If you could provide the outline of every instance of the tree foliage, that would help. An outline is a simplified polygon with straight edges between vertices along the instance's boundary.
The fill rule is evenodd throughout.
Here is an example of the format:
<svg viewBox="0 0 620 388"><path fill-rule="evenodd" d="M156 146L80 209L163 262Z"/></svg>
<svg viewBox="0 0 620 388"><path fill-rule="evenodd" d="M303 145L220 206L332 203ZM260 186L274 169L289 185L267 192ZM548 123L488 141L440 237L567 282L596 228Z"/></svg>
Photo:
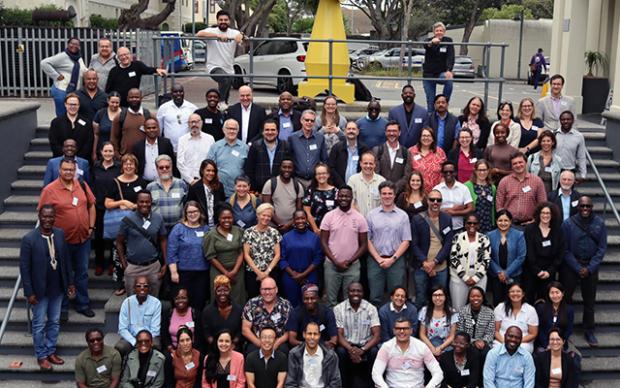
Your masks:
<svg viewBox="0 0 620 388"><path fill-rule="evenodd" d="M5 26L32 26L37 25L41 26L62 27L69 27L73 26L73 21L66 21L66 22L54 20L48 21L41 21L37 23L33 22L32 15L33 11L39 10L50 11L59 11L64 10L54 5L45 5L37 7L33 9L5 8L1 2L0 5L0 25Z"/></svg>
<svg viewBox="0 0 620 388"><path fill-rule="evenodd" d="M525 20L526 19L533 19L533 14L531 10L522 5L514 4L504 4L500 9L494 8L489 8L485 9L482 13L481 20L496 19L514 19L519 16L523 10Z"/></svg>
<svg viewBox="0 0 620 388"><path fill-rule="evenodd" d="M113 29L113 30L118 29L118 19L112 18L105 18L98 14L91 14L89 18L90 26L94 28Z"/></svg>

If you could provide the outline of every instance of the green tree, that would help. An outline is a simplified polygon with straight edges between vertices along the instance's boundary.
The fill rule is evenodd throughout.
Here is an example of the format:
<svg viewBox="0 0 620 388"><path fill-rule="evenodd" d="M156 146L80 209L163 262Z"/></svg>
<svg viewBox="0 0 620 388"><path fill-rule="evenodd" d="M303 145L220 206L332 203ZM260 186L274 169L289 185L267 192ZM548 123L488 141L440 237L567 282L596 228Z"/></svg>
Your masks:
<svg viewBox="0 0 620 388"><path fill-rule="evenodd" d="M98 14L92 14L89 18L90 26L94 28L112 29L114 30L118 29L118 19L112 18L105 18Z"/></svg>
<svg viewBox="0 0 620 388"><path fill-rule="evenodd" d="M527 8L523 5L513 4L504 4L500 9L494 8L489 8L485 9L482 13L481 20L496 19L513 19L518 16L523 10L525 19L533 19L533 14L531 10Z"/></svg>
<svg viewBox="0 0 620 388"><path fill-rule="evenodd" d="M295 21L294 22L292 28L292 32L297 33L311 33L314 22L314 17L305 17L307 18L302 18Z"/></svg>

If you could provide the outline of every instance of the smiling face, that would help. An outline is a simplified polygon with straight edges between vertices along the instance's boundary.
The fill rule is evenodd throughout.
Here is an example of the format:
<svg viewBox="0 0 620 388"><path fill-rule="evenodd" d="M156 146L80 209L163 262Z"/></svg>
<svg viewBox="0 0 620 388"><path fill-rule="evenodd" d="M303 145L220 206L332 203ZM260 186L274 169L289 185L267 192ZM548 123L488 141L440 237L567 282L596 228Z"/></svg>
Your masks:
<svg viewBox="0 0 620 388"><path fill-rule="evenodd" d="M188 295L187 290L183 289L180 289L174 299L174 304L176 309L181 311L185 311L188 307Z"/></svg>
<svg viewBox="0 0 620 388"><path fill-rule="evenodd" d="M427 129L423 129L420 136L420 141L423 147L431 147L434 142L432 133Z"/></svg>
<svg viewBox="0 0 620 388"><path fill-rule="evenodd" d="M591 198L584 196L579 199L578 205L579 209L579 214L584 218L590 218L592 215L593 204Z"/></svg>
<svg viewBox="0 0 620 388"><path fill-rule="evenodd" d="M355 141L357 138L359 134L359 129L356 123L354 122L349 122L346 124L345 131L345 135L348 141Z"/></svg>
<svg viewBox="0 0 620 388"><path fill-rule="evenodd" d="M157 138L158 137L160 132L159 127L157 120L149 118L144 123L144 131L147 138L152 139L152 140Z"/></svg>
<svg viewBox="0 0 620 388"><path fill-rule="evenodd" d="M556 287L550 287L549 292L549 299L552 303L557 305L558 304L562 301L564 295L563 291Z"/></svg>
<svg viewBox="0 0 620 388"><path fill-rule="evenodd" d="M46 231L50 231L52 228L54 224L55 220L55 212L53 208L42 208L39 212L38 218L42 229Z"/></svg>
<svg viewBox="0 0 620 388"><path fill-rule="evenodd" d="M280 169L280 173L281 177L287 180L291 178L293 176L294 166L293 162L290 160L284 160L281 162Z"/></svg>
<svg viewBox="0 0 620 388"><path fill-rule="evenodd" d="M88 334L87 339L88 347L91 353L96 354L98 354L102 352L103 348L103 342L104 338L102 334L96 331L95 331Z"/></svg>
<svg viewBox="0 0 620 388"><path fill-rule="evenodd" d="M377 119L381 111L381 107L378 101L372 101L368 104L367 109L368 115L371 120L373 120Z"/></svg>
<svg viewBox="0 0 620 388"><path fill-rule="evenodd" d="M572 127L574 123L574 118L572 114L567 112L566 113L562 113L560 116L560 125L563 132L569 132Z"/></svg>
<svg viewBox="0 0 620 388"><path fill-rule="evenodd" d="M260 294L266 304L272 303L276 300L277 296L278 289L275 280L271 278L265 278L261 283L260 290Z"/></svg>
<svg viewBox="0 0 620 388"><path fill-rule="evenodd" d="M171 95L172 93L172 98L173 102L177 105L182 105L184 98L184 88L180 85L177 84L172 87Z"/></svg>
<svg viewBox="0 0 620 388"><path fill-rule="evenodd" d="M552 212L550 208L548 207L543 207L540 212L540 219L541 223L549 224L551 222L552 218Z"/></svg>
<svg viewBox="0 0 620 388"><path fill-rule="evenodd" d="M511 162L512 170L517 174L522 174L525 172L526 166L526 161L524 157L523 156L519 156L512 159Z"/></svg>
<svg viewBox="0 0 620 388"><path fill-rule="evenodd" d="M540 146L543 151L547 152L551 152L553 148L553 140L548 136L544 136L540 141Z"/></svg>
<svg viewBox="0 0 620 388"><path fill-rule="evenodd" d="M258 223L262 226L269 226L270 223L272 218L272 210L270 209L266 209L257 215L258 221Z"/></svg>
<svg viewBox="0 0 620 388"><path fill-rule="evenodd" d="M404 104L409 105L413 104L415 97L415 92L413 88L414 87L407 87L402 91L401 95L402 101L403 99Z"/></svg>
<svg viewBox="0 0 620 388"><path fill-rule="evenodd" d="M121 166L122 173L123 173L130 176L136 173L136 165L134 161L129 159L123 162Z"/></svg>
<svg viewBox="0 0 620 388"><path fill-rule="evenodd" d="M393 332L395 336L398 343L407 343L412 333L412 330L411 323L407 321L408 322L397 322L394 327Z"/></svg>
<svg viewBox="0 0 620 388"><path fill-rule="evenodd" d="M97 89L98 76L95 70L89 70L84 73L83 78L84 85L86 89L87 90L92 91L96 91Z"/></svg>
<svg viewBox="0 0 620 388"><path fill-rule="evenodd" d="M278 135L278 128L276 124L274 123L268 122L270 123L265 123L263 127L263 137L267 143L273 143L276 139Z"/></svg>
<svg viewBox="0 0 620 388"><path fill-rule="evenodd" d="M120 97L116 96L112 96L108 98L108 108L113 112L119 111L118 110L120 106Z"/></svg>
<svg viewBox="0 0 620 388"><path fill-rule="evenodd" d="M522 339L522 331L518 327L512 326L506 331L504 336L506 349L511 353L513 353L517 350L521 343Z"/></svg>
<svg viewBox="0 0 620 388"><path fill-rule="evenodd" d="M335 113L337 109L337 101L334 97L329 97L324 100L324 109L326 113L331 115Z"/></svg>
<svg viewBox="0 0 620 388"><path fill-rule="evenodd" d="M397 142L399 138L400 134L400 130L398 125L393 124L391 125L387 125L385 131L386 137L388 142L393 143Z"/></svg>
<svg viewBox="0 0 620 388"><path fill-rule="evenodd" d="M347 189L340 189L338 192L337 197L338 205L343 211L347 211L350 208L352 200L352 194L351 190Z"/></svg>
<svg viewBox="0 0 620 388"><path fill-rule="evenodd" d="M366 175L372 175L374 174L375 164L375 158L373 155L369 153L364 153L360 159L360 164L362 172Z"/></svg>
<svg viewBox="0 0 620 388"><path fill-rule="evenodd" d="M497 226L500 231L505 232L510 228L512 221L507 215L504 214L497 218L496 222Z"/></svg>
<svg viewBox="0 0 620 388"><path fill-rule="evenodd" d="M202 119L200 115L194 113L189 116L188 121L188 125L190 129L190 133L194 136L198 136L200 134L202 127Z"/></svg>
<svg viewBox="0 0 620 388"><path fill-rule="evenodd" d="M181 351L182 352L187 354L187 353L191 352L193 346L193 342L190 336L186 333L183 333L179 336L178 341L178 347Z"/></svg>
<svg viewBox="0 0 620 388"><path fill-rule="evenodd" d="M132 60L131 55L131 54L128 48L124 47L120 47L117 51L117 57L119 60L120 64L124 67L126 67L130 65Z"/></svg>
<svg viewBox="0 0 620 388"><path fill-rule="evenodd" d="M218 218L219 223L223 228L227 229L231 228L231 227L233 223L233 215L231 211L229 210L224 210L220 213L219 220Z"/></svg>
<svg viewBox="0 0 620 388"><path fill-rule="evenodd" d="M320 165L315 168L315 177L317 181L317 183L322 184L324 184L328 182L330 176L329 173L327 166Z"/></svg>
<svg viewBox="0 0 620 388"><path fill-rule="evenodd" d="M485 163L481 163L475 168L474 172L477 177L478 181L486 181L487 178L489 174L489 165Z"/></svg>
<svg viewBox="0 0 620 388"><path fill-rule="evenodd" d="M68 43L67 48L70 53L75 54L79 53L80 49L80 41L77 39L71 39Z"/></svg>
<svg viewBox="0 0 620 388"><path fill-rule="evenodd" d="M197 207L192 205L188 205L186 209L186 217L189 222L195 224L195 223L199 223L201 215L200 209Z"/></svg>
<svg viewBox="0 0 620 388"><path fill-rule="evenodd" d="M432 303L435 307L439 308L443 308L444 305L446 301L446 296L444 291L440 289L434 291L431 296L432 298Z"/></svg>
<svg viewBox="0 0 620 388"><path fill-rule="evenodd" d="M456 178L456 169L454 165L450 164L445 164L447 165L442 166L441 172L444 180L446 183L450 185L454 183Z"/></svg>
<svg viewBox="0 0 620 388"><path fill-rule="evenodd" d="M250 189L250 185L247 182L240 180L235 183L235 190L238 198L239 197L244 197L248 194Z"/></svg>
<svg viewBox="0 0 620 388"><path fill-rule="evenodd" d="M473 98L470 102L468 106L470 115L474 115L474 116L480 113L482 106L481 100L478 98Z"/></svg>
<svg viewBox="0 0 620 388"><path fill-rule="evenodd" d="M320 332L319 325L315 323L311 324L308 324L305 329L303 333L303 337L305 341L307 348L312 349L316 349L318 346L320 338Z"/></svg>
<svg viewBox="0 0 620 388"><path fill-rule="evenodd" d="M459 355L466 354L469 344L465 337L461 335L457 335L454 339L452 344L454 348L454 353Z"/></svg>
<svg viewBox="0 0 620 388"><path fill-rule="evenodd" d="M171 179L172 179L172 172L171 174L172 166L172 162L171 162L167 160L160 160L156 165L157 171L159 178L163 181L167 181Z"/></svg>
<svg viewBox="0 0 620 388"><path fill-rule="evenodd" d="M80 106L78 97L70 97L66 99L65 103L65 107L67 111L68 114L73 116L77 115Z"/></svg>
<svg viewBox="0 0 620 388"><path fill-rule="evenodd" d="M398 309L400 309L405 305L406 301L406 294L404 289L400 288L399 288L394 291L393 295L390 296L390 299L394 306Z"/></svg>
<svg viewBox="0 0 620 388"><path fill-rule="evenodd" d="M572 190L573 187L575 182L575 176L573 172L568 170L561 172L560 179L560 185L562 189L563 190L568 191Z"/></svg>
<svg viewBox="0 0 620 388"><path fill-rule="evenodd" d="M437 98L436 99L434 103L435 111L439 113L440 114L442 114L446 112L448 108L448 102L446 98L442 96Z"/></svg>
<svg viewBox="0 0 620 388"><path fill-rule="evenodd" d="M422 189L421 188L422 184L422 181L421 177L417 174L412 174L409 180L409 185L412 190L412 191L417 192Z"/></svg>
<svg viewBox="0 0 620 388"><path fill-rule="evenodd" d="M483 303L484 299L484 295L482 293L479 289L471 289L468 296L468 300L471 307L474 311L478 311L481 307Z"/></svg>
<svg viewBox="0 0 620 388"><path fill-rule="evenodd" d="M270 353L273 349L275 343L276 337L276 332L272 329L264 329L260 331L259 338L261 346L261 350L265 353Z"/></svg>
<svg viewBox="0 0 620 388"><path fill-rule="evenodd" d="M227 285L219 285L215 290L216 298L217 302L221 305L227 305L231 299L230 295L231 291L229 286Z"/></svg>
<svg viewBox="0 0 620 388"><path fill-rule="evenodd" d="M478 219L476 215L470 215L466 218L465 223L465 227L468 234L468 235L472 236L476 234L479 230L480 224Z"/></svg>
<svg viewBox="0 0 620 388"><path fill-rule="evenodd" d="M239 100L242 106L247 108L252 102L253 100L252 89L247 86L243 86L239 88Z"/></svg>
<svg viewBox="0 0 620 388"><path fill-rule="evenodd" d="M458 141L461 148L465 149L469 149L473 139L471 134L467 131L460 131Z"/></svg>
<svg viewBox="0 0 620 388"><path fill-rule="evenodd" d="M64 156L71 158L75 156L77 149L77 144L75 140L73 139L68 139L63 142L63 152Z"/></svg>
<svg viewBox="0 0 620 388"><path fill-rule="evenodd" d="M511 303L514 304L519 304L523 302L524 301L524 297L525 295L523 289L518 285L514 285L509 288L508 293L508 297Z"/></svg>
<svg viewBox="0 0 620 388"><path fill-rule="evenodd" d="M495 144L502 145L506 144L507 142L508 131L506 127L503 125L499 124L494 128L493 132L495 139Z"/></svg>
<svg viewBox="0 0 620 388"><path fill-rule="evenodd" d="M563 349L564 341L557 331L553 331L549 336L549 347L551 351L557 352L561 351Z"/></svg>
<svg viewBox="0 0 620 388"><path fill-rule="evenodd" d="M216 168L210 163L208 163L203 169L202 174L203 182L207 184L213 181L216 175Z"/></svg>
<svg viewBox="0 0 620 388"><path fill-rule="evenodd" d="M73 163L66 162L62 161L59 168L60 171L60 175L61 179L65 182L70 182L74 179L76 171L76 165L77 164Z"/></svg>
<svg viewBox="0 0 620 388"><path fill-rule="evenodd" d="M394 203L395 198L395 194L393 189L389 187L383 187L380 191L380 196L381 204L385 207L390 207L395 204Z"/></svg>
<svg viewBox="0 0 620 388"><path fill-rule="evenodd" d="M145 354L149 353L152 349L152 340L151 336L146 333L140 333L136 339L136 347L141 354Z"/></svg>
<svg viewBox="0 0 620 388"><path fill-rule="evenodd" d="M218 92L213 91L209 92L208 92L206 96L207 106L212 109L216 109L220 99L219 94Z"/></svg>
<svg viewBox="0 0 620 388"><path fill-rule="evenodd" d="M360 304L363 297L363 289L360 283L354 282L349 285L347 292L349 303L353 305L358 305Z"/></svg>
<svg viewBox="0 0 620 388"><path fill-rule="evenodd" d="M287 92L283 92L279 97L279 106L282 111L287 112L291 109L293 101L293 97L291 93Z"/></svg>
<svg viewBox="0 0 620 388"><path fill-rule="evenodd" d="M295 211L293 221L295 229L302 232L306 230L307 228L307 216L305 212L303 211Z"/></svg>
<svg viewBox="0 0 620 388"><path fill-rule="evenodd" d="M136 279L134 285L134 292L139 300L145 300L147 297L149 292L150 286L148 279L149 278L143 277L145 276L141 276L137 278Z"/></svg>
<svg viewBox="0 0 620 388"><path fill-rule="evenodd" d="M563 87L563 83L562 79L558 78L556 78L550 82L551 90L552 95L556 96L560 95Z"/></svg>
<svg viewBox="0 0 620 388"><path fill-rule="evenodd" d="M239 129L238 123L235 120L231 119L225 122L223 130L225 137L228 142L232 142L236 141Z"/></svg>
<svg viewBox="0 0 620 388"><path fill-rule="evenodd" d="M512 116L512 111L509 104L504 104L500 110L499 111L499 115L501 119L501 120L508 121Z"/></svg>
<svg viewBox="0 0 620 388"><path fill-rule="evenodd" d="M225 353L229 352L232 348L232 339L229 333L224 333L220 334L217 340L217 346L220 353Z"/></svg>
<svg viewBox="0 0 620 388"><path fill-rule="evenodd" d="M429 209L433 212L438 212L441 206L442 200L442 196L440 192L436 191L432 191L428 194L427 199L427 205Z"/></svg>
<svg viewBox="0 0 620 388"><path fill-rule="evenodd" d="M220 15L217 19L218 28L222 31L226 31L228 28L230 24L230 19L228 15Z"/></svg>
<svg viewBox="0 0 620 388"><path fill-rule="evenodd" d="M531 118L533 111L534 106L531 100L526 99L522 101L520 109L522 119L523 118Z"/></svg>
<svg viewBox="0 0 620 388"><path fill-rule="evenodd" d="M112 53L112 42L108 39L100 39L98 43L98 52L100 57L105 59L109 57Z"/></svg>
<svg viewBox="0 0 620 388"><path fill-rule="evenodd" d="M146 193L139 193L137 197L137 209L138 213L145 217L149 215L151 211L152 203L152 199L150 194Z"/></svg>

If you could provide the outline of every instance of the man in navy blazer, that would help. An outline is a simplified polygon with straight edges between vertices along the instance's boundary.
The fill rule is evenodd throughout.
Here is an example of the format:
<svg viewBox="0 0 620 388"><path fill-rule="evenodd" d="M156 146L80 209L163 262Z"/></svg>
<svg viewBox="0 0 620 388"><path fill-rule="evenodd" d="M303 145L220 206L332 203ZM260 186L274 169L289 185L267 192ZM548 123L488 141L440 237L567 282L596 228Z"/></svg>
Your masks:
<svg viewBox="0 0 620 388"><path fill-rule="evenodd" d="M391 109L388 116L388 121L394 120L398 122L401 130L400 139L400 143L407 149L418 143L422 128L429 126L427 109L414 103L415 95L415 91L413 86L408 84L402 88L401 97L404 103Z"/></svg>
<svg viewBox="0 0 620 388"><path fill-rule="evenodd" d="M428 211L417 214L411 221L412 234L411 249L414 272L416 295L415 305L419 309L428 304L428 292L431 287L438 286L447 287L448 275L447 265L453 236L452 219L450 215L440 211L442 200L442 195L440 191L434 189L428 194L427 199Z"/></svg>
<svg viewBox="0 0 620 388"><path fill-rule="evenodd" d="M154 181L158 177L156 168L154 162L156 157L163 154L170 156L173 161L173 175L178 178L180 175L176 166L176 158L172 144L169 138L160 136L160 132L159 125L156 119L152 118L145 120L144 127L146 136L144 140L136 142L133 146L132 152L138 160L137 174L149 182ZM146 157L146 145L147 143L152 146L156 143L158 152L153 159L153 164L152 169L149 173L145 175Z"/></svg>
<svg viewBox="0 0 620 388"><path fill-rule="evenodd" d="M243 142L247 144L250 143L261 134L262 126L267 117L265 109L258 105L253 103L252 89L248 86L243 86L239 88L239 98L240 102L230 106L227 111L226 119L235 119L239 124L238 138Z"/></svg>
<svg viewBox="0 0 620 388"><path fill-rule="evenodd" d="M39 226L24 236L21 243L20 256L20 272L22 279L24 294L32 308L32 335L35 353L40 368L45 371L52 371L52 364L61 365L65 362L56 355L56 345L59 333L61 306L65 293L71 298L75 296L76 291L73 282L70 260L67 260L67 248L63 230L53 227L55 220L55 208L49 204L44 204L40 209L38 214Z"/></svg>
<svg viewBox="0 0 620 388"><path fill-rule="evenodd" d="M76 160L76 176L78 180L90 183L89 176L89 162L82 158L76 156L77 144L74 139L66 139L63 143L63 155L58 157L52 158L48 161L44 177L43 184L44 188L48 184L57 179L59 175L60 162L66 158Z"/></svg>

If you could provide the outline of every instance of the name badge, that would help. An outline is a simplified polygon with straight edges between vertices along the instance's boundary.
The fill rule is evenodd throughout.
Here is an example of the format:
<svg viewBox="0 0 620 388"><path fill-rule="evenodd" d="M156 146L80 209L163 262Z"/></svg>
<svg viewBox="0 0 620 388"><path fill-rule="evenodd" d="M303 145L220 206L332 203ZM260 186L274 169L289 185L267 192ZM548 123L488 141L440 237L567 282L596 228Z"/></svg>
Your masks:
<svg viewBox="0 0 620 388"><path fill-rule="evenodd" d="M134 192L136 192L136 193L140 191L141 189L142 191L142 187L140 186L141 185L137 186L133 188Z"/></svg>
<svg viewBox="0 0 620 388"><path fill-rule="evenodd" d="M449 227L447 227L442 230L443 234L446 234L450 232L451 231L451 227L447 226Z"/></svg>
<svg viewBox="0 0 620 388"><path fill-rule="evenodd" d="M205 118L204 122L206 123L204 124L211 124L213 123L213 119L211 118Z"/></svg>
<svg viewBox="0 0 620 388"><path fill-rule="evenodd" d="M470 159L469 160L471 164L472 164L476 163L478 159L476 158L472 158Z"/></svg>
<svg viewBox="0 0 620 388"><path fill-rule="evenodd" d="M289 128L291 127L291 123L290 122L286 122L282 124L283 128Z"/></svg>
<svg viewBox="0 0 620 388"><path fill-rule="evenodd" d="M232 240L233 242L233 235L229 233L228 233L226 237L227 241L231 242Z"/></svg>
<svg viewBox="0 0 620 388"><path fill-rule="evenodd" d="M551 246L551 241L549 240L545 240L543 241L542 242L542 247L547 247Z"/></svg>
<svg viewBox="0 0 620 388"><path fill-rule="evenodd" d="M562 101L560 102L562 106L567 106L567 102L566 101Z"/></svg>
<svg viewBox="0 0 620 388"><path fill-rule="evenodd" d="M83 126L87 123L82 119L78 119L78 124L82 125Z"/></svg>
<svg viewBox="0 0 620 388"><path fill-rule="evenodd" d="M195 325L193 321L189 321L185 324L189 329L190 327L190 329L195 327Z"/></svg>
<svg viewBox="0 0 620 388"><path fill-rule="evenodd" d="M157 372L152 370L148 370L150 371L147 371L147 376L150 377L155 377L157 374Z"/></svg>
<svg viewBox="0 0 620 388"><path fill-rule="evenodd" d="M238 219L237 224L242 228L246 225L244 221L240 220L239 221Z"/></svg>
<svg viewBox="0 0 620 388"><path fill-rule="evenodd" d="M195 232L197 237L204 237L204 231L197 231Z"/></svg>
<svg viewBox="0 0 620 388"><path fill-rule="evenodd" d="M319 327L319 329L321 332L325 330L326 328L322 323Z"/></svg>
<svg viewBox="0 0 620 388"><path fill-rule="evenodd" d="M178 199L181 197L180 193L176 192L172 192L174 193L171 193L171 198Z"/></svg>
<svg viewBox="0 0 620 388"><path fill-rule="evenodd" d="M186 370L188 370L188 371L194 368L195 366L196 365L192 362L189 362L189 363L185 365Z"/></svg>
<svg viewBox="0 0 620 388"><path fill-rule="evenodd" d="M335 204L334 200L326 200L325 203L326 201L326 206L331 207L333 207Z"/></svg>
<svg viewBox="0 0 620 388"><path fill-rule="evenodd" d="M439 52L442 53L446 53L447 51L447 47L440 47Z"/></svg>
<svg viewBox="0 0 620 388"><path fill-rule="evenodd" d="M405 370L411 369L413 366L410 360L404 362L402 368Z"/></svg>
<svg viewBox="0 0 620 388"><path fill-rule="evenodd" d="M77 167L76 171L79 176L83 176L84 175L84 171L78 168Z"/></svg>
<svg viewBox="0 0 620 388"><path fill-rule="evenodd" d="M529 185L524 187L523 186L522 191L525 193L527 193L531 191L531 187Z"/></svg>
<svg viewBox="0 0 620 388"><path fill-rule="evenodd" d="M419 154L417 154L413 156L413 159L416 161L418 161L423 157Z"/></svg>
<svg viewBox="0 0 620 388"><path fill-rule="evenodd" d="M79 201L77 197L73 197L72 201L72 205L75 206L79 205L78 204L78 200Z"/></svg>
<svg viewBox="0 0 620 388"><path fill-rule="evenodd" d="M310 144L309 146L309 150L313 151L316 150L317 150L317 145L315 144Z"/></svg>
<svg viewBox="0 0 620 388"><path fill-rule="evenodd" d="M143 224L143 229L148 229L151 224L152 223L148 220L146 220Z"/></svg>
<svg viewBox="0 0 620 388"><path fill-rule="evenodd" d="M103 373L107 371L107 367L104 365L102 365L98 367L97 366L96 370L99 374Z"/></svg>
<svg viewBox="0 0 620 388"><path fill-rule="evenodd" d="M552 171L552 167L548 166L546 167L545 167L544 171L548 173L551 173Z"/></svg>
<svg viewBox="0 0 620 388"><path fill-rule="evenodd" d="M236 381L237 379L236 375L228 375L227 377L227 381Z"/></svg>
<svg viewBox="0 0 620 388"><path fill-rule="evenodd" d="M131 78L136 76L136 72L134 71L132 71L128 73L128 76Z"/></svg>
<svg viewBox="0 0 620 388"><path fill-rule="evenodd" d="M415 123L419 124L422 123L422 118L415 118L414 120L414 124Z"/></svg>
<svg viewBox="0 0 620 388"><path fill-rule="evenodd" d="M144 127L143 125L140 125L139 129L141 132L145 132Z"/></svg>
<svg viewBox="0 0 620 388"><path fill-rule="evenodd" d="M561 367L559 368L555 368L551 369L551 374L557 375L562 373L562 371Z"/></svg>
<svg viewBox="0 0 620 388"><path fill-rule="evenodd" d="M402 164L404 163L404 159L399 157L396 157L395 159L395 163Z"/></svg>
<svg viewBox="0 0 620 388"><path fill-rule="evenodd" d="M364 319L366 320L362 320L362 324L366 325L370 325L371 323L370 319Z"/></svg>
<svg viewBox="0 0 620 388"><path fill-rule="evenodd" d="M236 150L232 150L231 153L233 156L238 157L240 156L240 153Z"/></svg>
<svg viewBox="0 0 620 388"><path fill-rule="evenodd" d="M357 155L353 155L352 158L353 161L357 161L359 160L359 156Z"/></svg>
<svg viewBox="0 0 620 388"><path fill-rule="evenodd" d="M470 374L470 373L469 369L463 369L461 372L461 376L469 376Z"/></svg>
<svg viewBox="0 0 620 388"><path fill-rule="evenodd" d="M418 201L414 203L414 208L417 209L423 206L423 203L420 201Z"/></svg>
<svg viewBox="0 0 620 388"><path fill-rule="evenodd" d="M572 207L576 207L578 204L578 200L574 200L576 201L572 201L571 204Z"/></svg>
<svg viewBox="0 0 620 388"><path fill-rule="evenodd" d="M516 367L518 368L514 368L514 372L518 374L522 374L524 372L524 368L520 367Z"/></svg>
<svg viewBox="0 0 620 388"><path fill-rule="evenodd" d="M489 196L488 194L486 198L489 202L493 202L493 196L489 194Z"/></svg>

